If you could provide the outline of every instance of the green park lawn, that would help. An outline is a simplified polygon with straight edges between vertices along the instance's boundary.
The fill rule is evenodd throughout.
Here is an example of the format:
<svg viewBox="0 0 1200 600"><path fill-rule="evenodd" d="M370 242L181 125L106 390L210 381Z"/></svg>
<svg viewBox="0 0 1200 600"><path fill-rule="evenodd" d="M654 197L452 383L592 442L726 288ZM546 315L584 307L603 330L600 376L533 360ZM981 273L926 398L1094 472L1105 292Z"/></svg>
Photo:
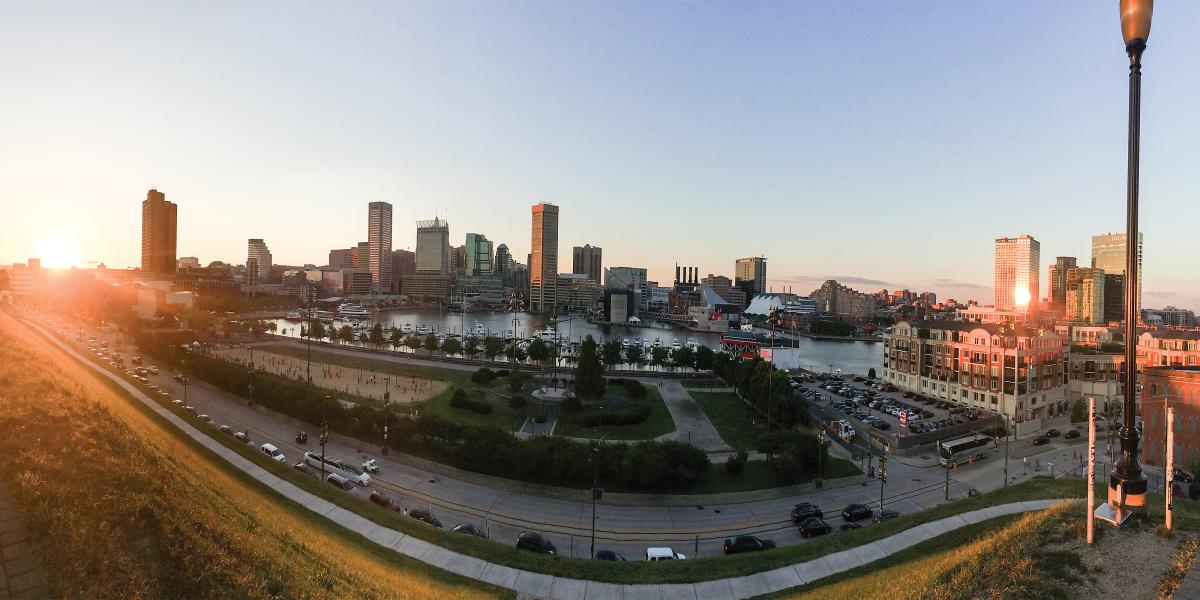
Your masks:
<svg viewBox="0 0 1200 600"><path fill-rule="evenodd" d="M558 421L553 434L560 436L579 438L634 441L639 440L650 440L675 430L675 425L657 389L651 386L646 386L647 396L642 400L627 400L627 405L640 404L648 406L651 412L648 418L640 423L625 425L605 425L601 427L584 427L570 422L570 414L560 408ZM619 386L609 385L607 391L610 401L617 397L624 399L625 392ZM593 405L585 402L581 415L588 414Z"/></svg>
<svg viewBox="0 0 1200 600"><path fill-rule="evenodd" d="M731 447L739 450L752 449L755 440L766 431L765 421L744 402L731 392L707 392L691 391L690 395L697 402L716 428L722 439Z"/></svg>

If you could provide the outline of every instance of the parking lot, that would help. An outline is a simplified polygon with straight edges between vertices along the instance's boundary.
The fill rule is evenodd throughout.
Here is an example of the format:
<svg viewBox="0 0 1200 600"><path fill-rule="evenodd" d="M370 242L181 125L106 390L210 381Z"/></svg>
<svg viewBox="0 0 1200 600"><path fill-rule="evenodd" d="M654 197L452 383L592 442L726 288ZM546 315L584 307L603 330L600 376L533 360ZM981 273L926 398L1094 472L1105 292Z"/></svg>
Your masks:
<svg viewBox="0 0 1200 600"><path fill-rule="evenodd" d="M991 416L992 412L963 406L947 401L927 397L910 392L903 392L879 380L871 381L858 377L848 381L837 377L820 376L793 377L793 385L804 397L837 413L853 418L878 431L890 434L916 434L933 432L952 426L972 422ZM907 422L903 429L900 422L903 413Z"/></svg>

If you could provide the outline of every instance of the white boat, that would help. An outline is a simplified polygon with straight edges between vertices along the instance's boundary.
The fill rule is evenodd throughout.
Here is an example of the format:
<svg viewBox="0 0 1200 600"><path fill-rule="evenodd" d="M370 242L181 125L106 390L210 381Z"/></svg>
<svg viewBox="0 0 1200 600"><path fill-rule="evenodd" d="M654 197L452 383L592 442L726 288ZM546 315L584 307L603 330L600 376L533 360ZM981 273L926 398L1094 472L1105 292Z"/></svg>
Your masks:
<svg viewBox="0 0 1200 600"><path fill-rule="evenodd" d="M401 334L408 335L414 332L413 326L409 323L405 323L401 329Z"/></svg>
<svg viewBox="0 0 1200 600"><path fill-rule="evenodd" d="M505 334L504 339L508 341L511 341L514 337L514 332L512 329L508 329Z"/></svg>
<svg viewBox="0 0 1200 600"><path fill-rule="evenodd" d="M626 348L630 347L631 343L629 339L627 338L622 338L621 341L621 347Z"/></svg>
<svg viewBox="0 0 1200 600"><path fill-rule="evenodd" d="M313 311L313 317L318 320L322 322L331 323L335 319L335 315L332 311L326 310L322 310L318 309Z"/></svg>
<svg viewBox="0 0 1200 600"><path fill-rule="evenodd" d="M653 342L653 346L656 348L662 346L662 342L661 338L656 338Z"/></svg>
<svg viewBox="0 0 1200 600"><path fill-rule="evenodd" d="M652 348L651 340L643 338L641 341L641 345L644 350L648 350L648 349Z"/></svg>
<svg viewBox="0 0 1200 600"><path fill-rule="evenodd" d="M678 338L673 338L672 343L672 348L677 350L681 348L681 346L680 342Z"/></svg>
<svg viewBox="0 0 1200 600"><path fill-rule="evenodd" d="M299 311L288 311L285 318L289 321L301 321L302 317Z"/></svg>
<svg viewBox="0 0 1200 600"><path fill-rule="evenodd" d="M539 331L535 335L536 339L539 339L546 342L554 342L556 335L556 333L551 327L547 326L545 328Z"/></svg>
<svg viewBox="0 0 1200 600"><path fill-rule="evenodd" d="M357 320L365 320L370 318L370 311L361 305L349 303L343 303L338 306L337 311L340 317L344 319Z"/></svg>
<svg viewBox="0 0 1200 600"><path fill-rule="evenodd" d="M699 345L697 341L693 338L688 337L685 343L686 346L693 349L697 348Z"/></svg>
<svg viewBox="0 0 1200 600"><path fill-rule="evenodd" d="M416 332L419 335L427 335L431 330L426 324L422 324L417 327Z"/></svg>
<svg viewBox="0 0 1200 600"><path fill-rule="evenodd" d="M481 324L480 322L476 321L473 330L473 335L480 337L486 337L489 333L488 329Z"/></svg>

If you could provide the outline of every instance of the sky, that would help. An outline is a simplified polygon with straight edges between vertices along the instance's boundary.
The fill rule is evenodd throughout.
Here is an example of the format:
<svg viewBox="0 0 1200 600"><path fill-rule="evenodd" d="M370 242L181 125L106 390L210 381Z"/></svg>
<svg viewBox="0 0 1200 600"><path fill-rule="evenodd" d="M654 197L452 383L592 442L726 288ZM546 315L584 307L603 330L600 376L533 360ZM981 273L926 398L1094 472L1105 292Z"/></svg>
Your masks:
<svg viewBox="0 0 1200 600"><path fill-rule="evenodd" d="M530 206L539 201L560 206L560 271L569 271L572 245L602 246L605 266L647 266L651 278L669 285L676 263L731 277L736 257L766 255L770 286L806 294L830 277L863 291L906 287L991 304L993 239L1027 233L1041 241L1041 279L1058 254L1089 259L1091 235L1125 230L1127 71L1116 0L857 2L438 1L434 2L60 2L8 3L0 22L0 264L40 255L126 267L140 262L140 203L154 186L179 205L178 255L243 264L247 238L264 238L278 264L325 264L328 250L366 240L368 202L394 204L394 248L414 248L416 220L447 217L455 245L471 231L508 246L521 262L530 247ZM1194 109L1200 89L1200 2L1159 2L1144 63L1141 200L1146 305L1200 308L1200 269L1195 269L1200 112Z"/></svg>

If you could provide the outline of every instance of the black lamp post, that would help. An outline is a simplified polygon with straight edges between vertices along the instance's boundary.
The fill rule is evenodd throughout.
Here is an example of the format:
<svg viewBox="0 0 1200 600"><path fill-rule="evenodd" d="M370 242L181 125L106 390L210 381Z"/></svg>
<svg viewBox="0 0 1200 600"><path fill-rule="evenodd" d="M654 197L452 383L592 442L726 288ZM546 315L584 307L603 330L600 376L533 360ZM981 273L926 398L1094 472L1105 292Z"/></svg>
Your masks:
<svg viewBox="0 0 1200 600"><path fill-rule="evenodd" d="M1125 368L1123 425L1119 435L1121 452L1110 477L1109 500L1111 505L1127 510L1145 509L1147 481L1137 458L1139 437L1135 427L1136 369L1136 327L1139 314L1138 297L1138 210L1141 76L1141 61L1150 29L1153 0L1120 0L1121 29L1130 63L1129 81L1128 132L1126 272L1125 283Z"/></svg>

